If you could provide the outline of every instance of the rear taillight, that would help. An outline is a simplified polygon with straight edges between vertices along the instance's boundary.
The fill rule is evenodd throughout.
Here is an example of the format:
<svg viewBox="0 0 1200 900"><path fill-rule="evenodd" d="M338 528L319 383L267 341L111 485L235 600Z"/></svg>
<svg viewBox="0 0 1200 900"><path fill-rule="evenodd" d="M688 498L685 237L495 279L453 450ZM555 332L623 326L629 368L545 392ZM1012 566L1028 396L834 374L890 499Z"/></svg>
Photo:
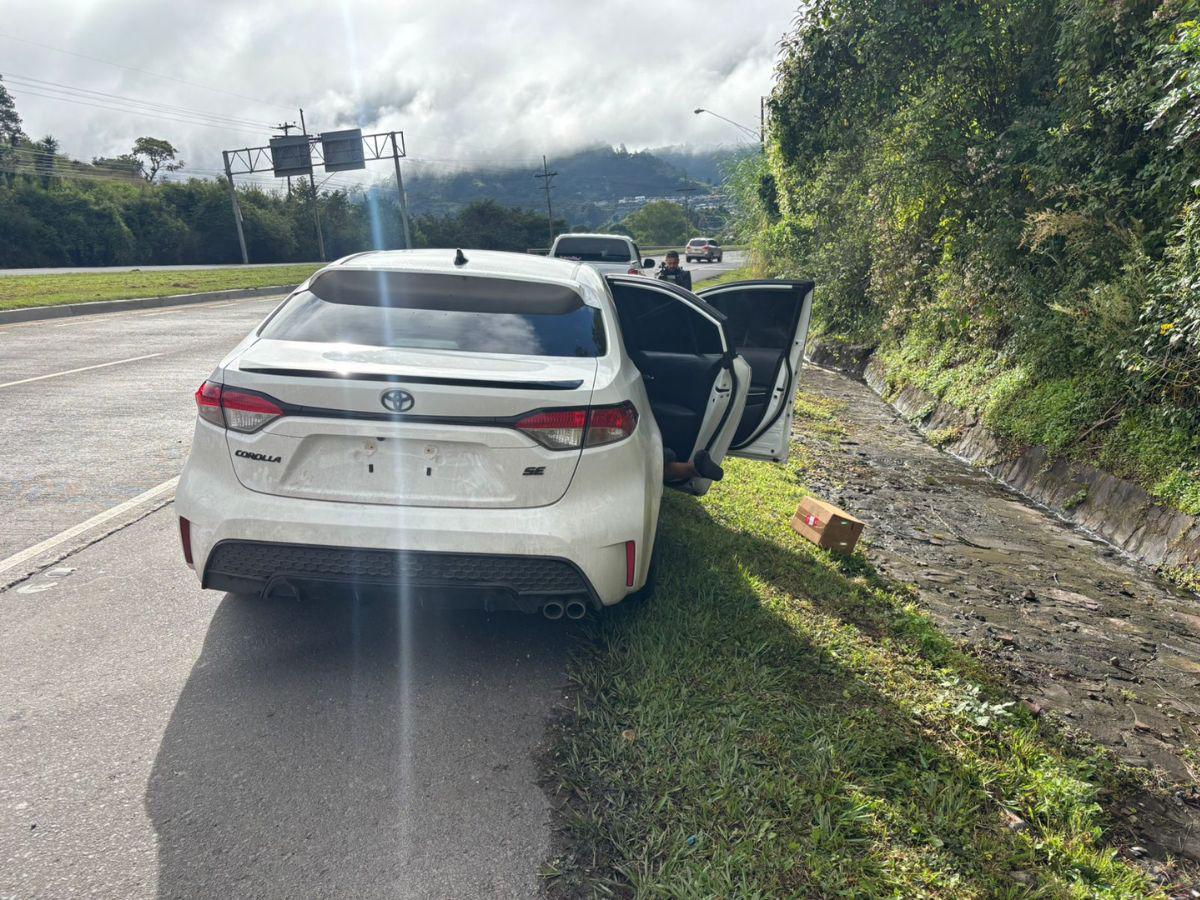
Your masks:
<svg viewBox="0 0 1200 900"><path fill-rule="evenodd" d="M195 395L199 416L210 423L243 433L251 433L260 429L273 420L284 415L284 410L276 401L265 395L241 390L206 381L197 391Z"/></svg>
<svg viewBox="0 0 1200 900"><path fill-rule="evenodd" d="M627 401L619 405L595 408L591 410L585 443L588 447L597 446L622 440L630 436L636 428L638 414L632 403Z"/></svg>
<svg viewBox="0 0 1200 900"><path fill-rule="evenodd" d="M224 421L220 407L222 386L206 380L195 393L195 398L200 418L220 427L224 427Z"/></svg>
<svg viewBox="0 0 1200 900"><path fill-rule="evenodd" d="M526 416L516 423L514 427L531 437L539 443L552 450L577 449L581 446L587 419L587 409L568 409L539 411Z"/></svg>
<svg viewBox="0 0 1200 900"><path fill-rule="evenodd" d="M224 411L226 424L229 429L244 433L250 433L260 429L274 419L283 415L284 411L276 402L265 396L227 388L222 391L221 406Z"/></svg>
<svg viewBox="0 0 1200 900"><path fill-rule="evenodd" d="M622 440L630 436L636 428L638 414L632 403L627 401L618 405L592 408L549 410L541 410L524 417L513 426L551 450L567 450L598 446Z"/></svg>
<svg viewBox="0 0 1200 900"><path fill-rule="evenodd" d="M627 271L627 274L634 275L640 275L641 273L640 269L631 266Z"/></svg>

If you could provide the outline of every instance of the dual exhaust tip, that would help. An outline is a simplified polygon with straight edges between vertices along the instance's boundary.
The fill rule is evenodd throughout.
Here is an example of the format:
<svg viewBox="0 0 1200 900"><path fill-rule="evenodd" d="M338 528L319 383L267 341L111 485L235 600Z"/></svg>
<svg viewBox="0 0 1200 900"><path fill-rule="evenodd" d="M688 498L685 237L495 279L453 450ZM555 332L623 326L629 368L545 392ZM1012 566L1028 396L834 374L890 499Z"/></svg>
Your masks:
<svg viewBox="0 0 1200 900"><path fill-rule="evenodd" d="M568 619L577 620L584 618L587 612L587 605L581 600L570 600L565 603L553 600L543 604L542 613L546 619L554 621L562 619L565 615Z"/></svg>

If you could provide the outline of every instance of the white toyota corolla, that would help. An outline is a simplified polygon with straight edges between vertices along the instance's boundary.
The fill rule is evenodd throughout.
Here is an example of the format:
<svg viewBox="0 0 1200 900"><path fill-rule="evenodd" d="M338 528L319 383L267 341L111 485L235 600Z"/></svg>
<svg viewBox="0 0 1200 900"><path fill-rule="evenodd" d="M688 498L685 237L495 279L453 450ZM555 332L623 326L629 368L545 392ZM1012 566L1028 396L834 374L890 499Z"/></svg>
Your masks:
<svg viewBox="0 0 1200 900"><path fill-rule="evenodd" d="M441 603L579 617L644 589L650 575L662 489L664 446L682 461L704 451L717 463L727 455L784 461L812 296L811 282L759 281L726 284L696 293L638 275L600 275L588 265L527 255L479 251L421 250L361 253L330 264L298 288L223 360L196 393L198 422L175 502L185 558L204 587L241 593L306 590L326 583L384 585ZM712 482L696 476L674 487L702 495Z"/></svg>

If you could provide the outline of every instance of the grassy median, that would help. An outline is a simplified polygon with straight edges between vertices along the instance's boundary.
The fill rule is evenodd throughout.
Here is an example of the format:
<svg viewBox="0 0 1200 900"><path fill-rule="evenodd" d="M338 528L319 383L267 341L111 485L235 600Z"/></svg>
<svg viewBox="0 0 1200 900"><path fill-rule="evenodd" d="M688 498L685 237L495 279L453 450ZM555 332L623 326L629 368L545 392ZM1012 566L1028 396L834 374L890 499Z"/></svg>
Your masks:
<svg viewBox="0 0 1200 900"><path fill-rule="evenodd" d="M168 296L224 290L251 289L278 286L293 286L301 282L319 268L318 263L256 268L230 268L199 270L146 271L0 277L0 310L132 298Z"/></svg>
<svg viewBox="0 0 1200 900"><path fill-rule="evenodd" d="M937 631L906 590L878 576L861 555L841 560L810 547L789 528L788 520L803 494L804 455L783 466L730 460L726 479L701 500L671 494L664 503L657 594L646 603L618 609L596 623L571 667L577 704L557 730L548 766L563 828L563 851L543 873L559 894L692 897L875 896L895 897L1154 896L1157 889L1107 846L1100 798L1121 792L1108 759L1072 749L1003 690L978 663ZM837 439L838 427L827 402L802 398L802 426Z"/></svg>

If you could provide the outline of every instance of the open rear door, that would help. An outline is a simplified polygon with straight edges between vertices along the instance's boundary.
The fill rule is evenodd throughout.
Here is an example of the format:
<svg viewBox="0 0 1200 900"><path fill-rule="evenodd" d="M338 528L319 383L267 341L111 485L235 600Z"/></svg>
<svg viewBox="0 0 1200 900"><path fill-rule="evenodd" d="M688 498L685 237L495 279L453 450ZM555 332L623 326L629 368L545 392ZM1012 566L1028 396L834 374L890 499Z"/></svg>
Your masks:
<svg viewBox="0 0 1200 900"><path fill-rule="evenodd" d="M725 317L724 330L733 350L749 364L751 375L746 403L730 445L729 455L779 462L786 461L789 451L791 426L805 342L809 326L814 283L807 281L756 280L728 283L696 292L711 306L719 310Z"/></svg>
<svg viewBox="0 0 1200 900"><path fill-rule="evenodd" d="M733 353L724 332L722 314L690 292L668 283L639 276L611 275L606 277L616 308L625 349L641 373L654 416L665 443L680 461L691 460L699 450L706 450L718 464L727 452L741 418L750 379L750 367ZM670 486L699 496L711 486L709 479L695 478Z"/></svg>

